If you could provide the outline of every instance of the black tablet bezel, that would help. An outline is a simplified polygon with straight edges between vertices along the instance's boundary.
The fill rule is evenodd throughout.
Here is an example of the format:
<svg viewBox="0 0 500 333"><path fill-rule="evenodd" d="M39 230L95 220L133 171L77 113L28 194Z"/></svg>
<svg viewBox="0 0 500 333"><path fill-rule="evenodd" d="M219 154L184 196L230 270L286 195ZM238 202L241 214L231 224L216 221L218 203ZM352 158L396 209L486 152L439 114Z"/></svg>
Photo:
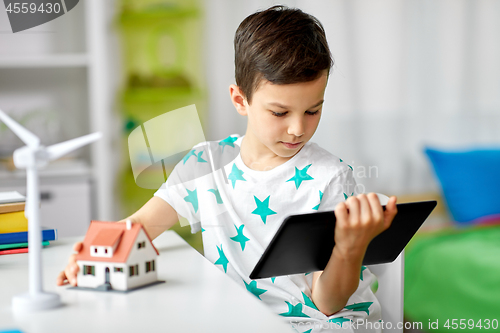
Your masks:
<svg viewBox="0 0 500 333"><path fill-rule="evenodd" d="M249 277L255 279L285 275L298 274L323 270L328 262L334 246L335 213L332 211L293 215L286 217L251 273ZM389 228L377 236L370 242L363 260L363 265L379 264L392 262L396 259L410 240L425 221L437 204L436 200L397 204L398 212Z"/></svg>

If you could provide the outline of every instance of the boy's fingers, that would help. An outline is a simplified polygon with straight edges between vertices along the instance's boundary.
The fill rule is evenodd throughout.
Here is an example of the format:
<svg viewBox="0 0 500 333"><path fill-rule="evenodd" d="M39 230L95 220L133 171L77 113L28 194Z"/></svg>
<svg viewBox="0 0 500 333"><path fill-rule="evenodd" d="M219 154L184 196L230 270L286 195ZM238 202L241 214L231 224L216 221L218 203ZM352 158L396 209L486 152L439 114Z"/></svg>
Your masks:
<svg viewBox="0 0 500 333"><path fill-rule="evenodd" d="M348 214L349 216L349 222L353 224L355 224L355 222L359 221L360 215L360 211L359 213L360 208L360 204L357 197L349 197L345 203L347 207L349 210Z"/></svg>
<svg viewBox="0 0 500 333"><path fill-rule="evenodd" d="M81 249L83 245L83 243L82 242L78 242L76 243L75 243L73 247L73 251L79 252Z"/></svg>
<svg viewBox="0 0 500 333"><path fill-rule="evenodd" d="M397 211L397 208L396 203L397 199L396 196L391 196L386 206L386 211L385 211L389 216L393 216L396 215Z"/></svg>
<svg viewBox="0 0 500 333"><path fill-rule="evenodd" d="M79 271L79 267L76 263L76 254L69 255L68 264L63 271L58 274L56 281L57 286L61 286L69 283L73 286L76 286L76 277ZM76 253L80 252L83 246L83 242L78 242L73 245L73 249Z"/></svg>
<svg viewBox="0 0 500 333"><path fill-rule="evenodd" d="M377 221L378 221L382 220L384 216L383 209L381 205L377 195L374 193L369 193L367 196L370 206L373 218Z"/></svg>
<svg viewBox="0 0 500 333"><path fill-rule="evenodd" d="M384 213L384 218L386 226L386 228L388 228L392 222L397 213L397 208L396 204L397 198L396 196L391 196L388 203L387 203L385 212Z"/></svg>
<svg viewBox="0 0 500 333"><path fill-rule="evenodd" d="M72 286L76 286L76 274L73 268L68 266L67 268L66 266L65 274L68 281Z"/></svg>
<svg viewBox="0 0 500 333"><path fill-rule="evenodd" d="M60 286L67 284L68 282L65 283L66 277L65 272L63 271L61 271L57 277L56 283L59 287Z"/></svg>
<svg viewBox="0 0 500 333"><path fill-rule="evenodd" d="M361 194L357 196L359 201L360 206L360 210L361 220L362 223L369 223L372 217L372 212L370 206L370 204L366 195L365 194Z"/></svg>
<svg viewBox="0 0 500 333"><path fill-rule="evenodd" d="M344 202L340 202L336 207L334 211L336 217L337 223L343 224L347 221L348 217L347 208L345 203Z"/></svg>

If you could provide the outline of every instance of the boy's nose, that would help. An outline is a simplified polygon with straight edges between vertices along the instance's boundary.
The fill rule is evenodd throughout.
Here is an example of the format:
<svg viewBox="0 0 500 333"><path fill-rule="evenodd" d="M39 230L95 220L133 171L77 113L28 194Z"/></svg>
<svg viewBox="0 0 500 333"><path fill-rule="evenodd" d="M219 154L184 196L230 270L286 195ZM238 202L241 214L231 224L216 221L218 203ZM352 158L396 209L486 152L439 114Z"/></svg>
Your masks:
<svg viewBox="0 0 500 333"><path fill-rule="evenodd" d="M294 121L296 122L292 122L288 128L288 133L289 135L293 135L298 137L302 136L305 132L305 127L302 121Z"/></svg>

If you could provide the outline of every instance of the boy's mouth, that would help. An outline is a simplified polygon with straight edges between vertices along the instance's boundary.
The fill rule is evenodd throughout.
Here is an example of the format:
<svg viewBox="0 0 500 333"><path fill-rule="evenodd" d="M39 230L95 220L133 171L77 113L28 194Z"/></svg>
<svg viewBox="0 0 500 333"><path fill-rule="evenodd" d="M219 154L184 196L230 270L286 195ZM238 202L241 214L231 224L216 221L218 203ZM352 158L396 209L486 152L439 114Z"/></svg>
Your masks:
<svg viewBox="0 0 500 333"><path fill-rule="evenodd" d="M292 149L297 148L302 142L293 143L281 142L286 147Z"/></svg>

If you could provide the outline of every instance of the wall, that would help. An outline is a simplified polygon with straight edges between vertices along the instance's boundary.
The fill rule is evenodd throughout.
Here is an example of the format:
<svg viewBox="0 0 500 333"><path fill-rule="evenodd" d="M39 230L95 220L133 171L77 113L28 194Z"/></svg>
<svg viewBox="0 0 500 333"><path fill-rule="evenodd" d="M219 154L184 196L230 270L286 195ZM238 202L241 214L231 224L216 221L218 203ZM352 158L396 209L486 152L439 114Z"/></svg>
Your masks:
<svg viewBox="0 0 500 333"><path fill-rule="evenodd" d="M363 185L365 190L394 194L435 192L438 188L422 150L425 145L447 148L466 148L481 145L500 145L500 56L500 2L484 0L408 1L386 0L364 1L359 0L273 1L255 1L206 0L206 55L209 96L210 127L207 138L211 140L221 139L232 133L245 134L247 120L236 112L229 99L228 86L234 82L234 62L233 39L235 30L244 18L255 11L279 3L298 7L315 16L323 23L335 62L326 92L322 119L313 140L353 166L358 183Z"/></svg>

